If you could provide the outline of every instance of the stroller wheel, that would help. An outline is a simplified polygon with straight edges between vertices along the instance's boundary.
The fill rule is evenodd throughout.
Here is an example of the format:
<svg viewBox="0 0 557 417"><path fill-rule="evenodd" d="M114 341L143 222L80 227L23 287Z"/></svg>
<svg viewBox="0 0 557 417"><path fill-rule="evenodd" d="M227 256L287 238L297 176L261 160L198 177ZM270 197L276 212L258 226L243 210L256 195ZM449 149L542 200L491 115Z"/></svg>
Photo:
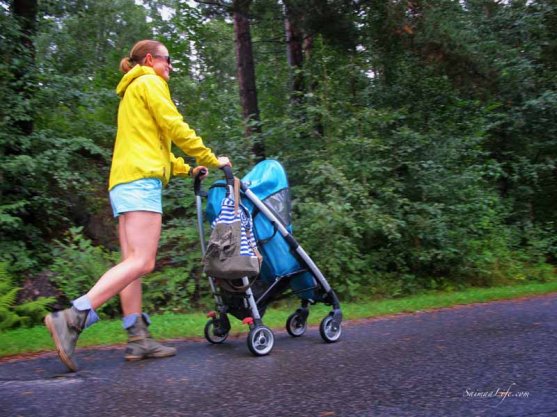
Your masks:
<svg viewBox="0 0 557 417"><path fill-rule="evenodd" d="M223 332L219 332L219 329L215 328L214 319L211 319L207 321L204 329L204 333L205 337L210 343L215 344L219 344L224 342L228 336L229 332L227 331Z"/></svg>
<svg viewBox="0 0 557 417"><path fill-rule="evenodd" d="M332 315L327 315L322 321L320 325L320 334L324 341L328 343L333 343L337 341L340 337L342 332L341 323L335 324Z"/></svg>
<svg viewBox="0 0 557 417"><path fill-rule="evenodd" d="M256 356L263 356L269 354L272 349L274 345L274 336L272 332L268 327L264 326L259 326L250 330L247 340L247 344L250 351Z"/></svg>
<svg viewBox="0 0 557 417"><path fill-rule="evenodd" d="M307 328L307 322L302 315L297 312L293 312L288 318L286 322L286 329L289 334L293 337L298 337L302 336L305 332Z"/></svg>

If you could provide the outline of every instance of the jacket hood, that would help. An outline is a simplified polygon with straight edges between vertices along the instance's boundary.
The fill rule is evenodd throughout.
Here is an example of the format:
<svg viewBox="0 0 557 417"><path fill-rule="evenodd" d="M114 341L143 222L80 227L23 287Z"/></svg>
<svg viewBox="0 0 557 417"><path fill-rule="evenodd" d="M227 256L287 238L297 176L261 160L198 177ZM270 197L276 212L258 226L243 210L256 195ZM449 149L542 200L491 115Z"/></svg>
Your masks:
<svg viewBox="0 0 557 417"><path fill-rule="evenodd" d="M116 89L116 93L122 98L124 94L129 85L136 79L144 75L156 75L155 71L151 67L138 65L135 66L123 76Z"/></svg>

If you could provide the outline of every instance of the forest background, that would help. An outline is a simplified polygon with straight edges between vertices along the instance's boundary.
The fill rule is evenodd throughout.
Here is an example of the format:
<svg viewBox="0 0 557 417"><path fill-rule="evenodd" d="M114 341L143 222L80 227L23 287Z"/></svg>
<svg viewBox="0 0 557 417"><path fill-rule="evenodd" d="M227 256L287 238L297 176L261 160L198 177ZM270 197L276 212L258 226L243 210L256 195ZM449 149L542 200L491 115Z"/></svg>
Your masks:
<svg viewBox="0 0 557 417"><path fill-rule="evenodd" d="M240 178L261 158L276 158L286 167L292 187L294 234L325 274L342 299L403 296L433 290L554 280L557 257L556 213L557 191L557 37L557 2L553 0L287 0L142 1L124 0L1 0L0 5L0 177L0 330L37 322L47 306L56 307L85 292L109 266L118 260L116 227L107 199L107 179L116 127L118 63L136 41L147 38L160 39L169 49L174 69L170 83L173 98L186 120L213 150L231 157ZM201 269L191 180L174 179L164 193L165 210L163 232L156 270L146 278L145 307L149 312L185 311L197 308L209 299L209 289ZM101 315L112 317L119 313L115 299L102 307Z"/></svg>

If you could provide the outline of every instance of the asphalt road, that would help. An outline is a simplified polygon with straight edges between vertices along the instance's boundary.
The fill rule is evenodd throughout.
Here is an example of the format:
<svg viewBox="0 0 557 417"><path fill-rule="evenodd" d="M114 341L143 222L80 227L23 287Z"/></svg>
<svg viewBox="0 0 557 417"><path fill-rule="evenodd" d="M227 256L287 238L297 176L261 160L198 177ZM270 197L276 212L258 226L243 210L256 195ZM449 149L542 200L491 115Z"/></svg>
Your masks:
<svg viewBox="0 0 557 417"><path fill-rule="evenodd" d="M21 416L38 417L79 416L172 417L176 416L231 417L306 417L425 416L429 417L462 416L557 416L557 294L525 300L498 302L364 321L344 322L342 339L334 344L325 344L321 339L316 328L310 328L302 338L293 339L284 331L276 332L275 348L269 357L254 357L248 352L244 337L232 338L220 346L198 341L172 342L180 351L174 358L125 363L122 348L77 351L81 370L75 374L67 373L55 355L0 364L0 416Z"/></svg>

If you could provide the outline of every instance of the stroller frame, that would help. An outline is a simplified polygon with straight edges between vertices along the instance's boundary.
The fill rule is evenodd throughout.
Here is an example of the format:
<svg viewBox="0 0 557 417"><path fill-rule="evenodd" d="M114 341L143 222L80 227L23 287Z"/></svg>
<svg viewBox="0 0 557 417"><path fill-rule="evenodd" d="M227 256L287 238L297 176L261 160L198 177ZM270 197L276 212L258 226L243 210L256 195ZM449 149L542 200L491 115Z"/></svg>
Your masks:
<svg viewBox="0 0 557 417"><path fill-rule="evenodd" d="M241 192L271 223L282 236L287 243L291 251L305 268L313 275L317 285L311 288L305 288L301 291L312 289L321 289L324 294L320 302L332 306L332 311L320 322L320 334L324 341L328 343L336 342L341 337L341 330L342 314L339 299L318 267L289 231L286 226L272 208L254 194L246 183L240 182ZM270 353L274 345L274 335L271 329L263 324L261 311L265 309L267 303L273 296L277 289L284 289L290 281L290 277L299 273L295 272L291 274L276 278L271 284L257 299L251 287L252 282L246 276L241 279L243 289L243 302L246 312L250 314L241 321L250 328L247 340L248 349L256 356L263 356ZM224 299L225 293L214 277L208 276L210 288L214 297L217 311L212 311L207 314L209 319L205 326L204 333L206 338L210 343L219 344L225 341L231 328L228 316L229 308ZM309 299L302 299L300 307L287 318L286 329L291 336L296 337L302 336L307 328L307 320L309 313L309 305L317 302ZM202 199L208 195L202 190L200 177L207 173L202 171L194 178L194 188L197 216L197 226L201 245L202 255L206 254L203 207ZM228 198L233 198L234 174L229 166L222 168L226 181L226 194Z"/></svg>

